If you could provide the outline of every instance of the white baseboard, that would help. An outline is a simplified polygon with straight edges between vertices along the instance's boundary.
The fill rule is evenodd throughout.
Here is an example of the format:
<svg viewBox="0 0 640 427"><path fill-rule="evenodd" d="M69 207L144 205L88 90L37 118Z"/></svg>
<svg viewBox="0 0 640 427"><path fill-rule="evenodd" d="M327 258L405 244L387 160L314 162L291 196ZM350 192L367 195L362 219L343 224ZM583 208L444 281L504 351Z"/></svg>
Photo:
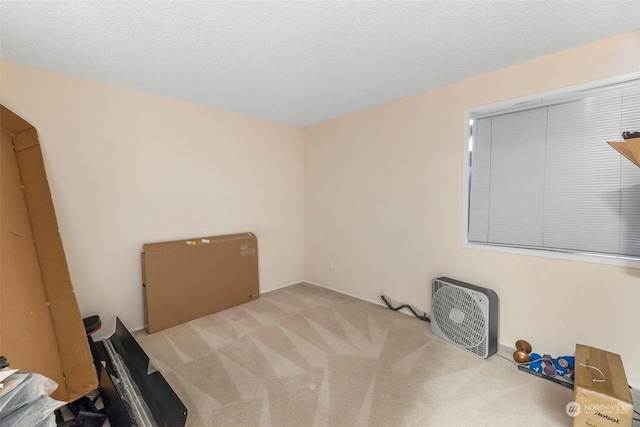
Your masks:
<svg viewBox="0 0 640 427"><path fill-rule="evenodd" d="M305 283L320 287L335 292L348 296L364 301L377 305L387 308L381 301L377 300L373 300L354 295L340 290L335 289L331 287L318 283L306 280L302 282ZM405 314L407 313L402 313Z"/></svg>
<svg viewBox="0 0 640 427"><path fill-rule="evenodd" d="M305 281L301 279L301 280L296 281L291 283L282 285L265 291L261 291L260 294L260 295L264 294L281 289L285 288L302 283L305 283Z"/></svg>

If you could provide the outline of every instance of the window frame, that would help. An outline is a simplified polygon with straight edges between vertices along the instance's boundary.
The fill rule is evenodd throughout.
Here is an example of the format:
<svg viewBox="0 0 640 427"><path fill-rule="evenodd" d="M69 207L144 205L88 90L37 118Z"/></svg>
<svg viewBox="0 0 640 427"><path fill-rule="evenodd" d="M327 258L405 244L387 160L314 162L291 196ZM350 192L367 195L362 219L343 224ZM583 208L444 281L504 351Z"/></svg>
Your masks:
<svg viewBox="0 0 640 427"><path fill-rule="evenodd" d="M559 97L568 97L572 94L578 94L583 91L589 91L634 80L640 78L640 72L636 72L570 86L498 102L468 108L464 110L463 167L463 203L462 242L463 248L501 253L532 256L548 258L634 268L640 269L640 258L636 258L566 250L560 250L518 247L488 243L469 242L469 229L471 174L472 170L471 165L472 144L471 125L470 120L473 115L479 115L496 114L502 111L514 111L523 110L552 103Z"/></svg>

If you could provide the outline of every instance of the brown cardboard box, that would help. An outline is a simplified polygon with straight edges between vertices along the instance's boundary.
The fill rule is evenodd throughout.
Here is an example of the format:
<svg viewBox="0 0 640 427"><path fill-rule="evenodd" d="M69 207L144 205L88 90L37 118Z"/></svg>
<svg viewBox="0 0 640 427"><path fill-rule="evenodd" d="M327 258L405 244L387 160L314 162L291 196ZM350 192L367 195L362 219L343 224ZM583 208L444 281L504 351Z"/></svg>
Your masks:
<svg viewBox="0 0 640 427"><path fill-rule="evenodd" d="M36 129L4 106L0 106L1 147L0 160L0 354L6 356L12 367L24 371L40 373L54 380L59 386L52 396L58 400L72 401L98 387L98 382L84 327L71 282L48 184Z"/></svg>
<svg viewBox="0 0 640 427"><path fill-rule="evenodd" d="M147 244L143 245L142 263L144 296L145 302L145 320L147 331L151 333L256 299L259 293L257 238L251 232L231 235Z"/></svg>
<svg viewBox="0 0 640 427"><path fill-rule="evenodd" d="M633 418L633 403L620 355L577 343L575 357L574 400L578 405L577 415L574 419L574 426L587 427L632 426Z"/></svg>

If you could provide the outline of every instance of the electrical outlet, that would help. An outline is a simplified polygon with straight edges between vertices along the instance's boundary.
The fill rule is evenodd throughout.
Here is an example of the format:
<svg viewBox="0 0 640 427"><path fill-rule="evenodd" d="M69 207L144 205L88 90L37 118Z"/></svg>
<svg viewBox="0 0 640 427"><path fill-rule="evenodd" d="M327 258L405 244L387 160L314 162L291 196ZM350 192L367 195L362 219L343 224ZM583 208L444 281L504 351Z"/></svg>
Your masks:
<svg viewBox="0 0 640 427"><path fill-rule="evenodd" d="M330 270L334 270L334 264L332 260L329 260L328 263L328 269Z"/></svg>

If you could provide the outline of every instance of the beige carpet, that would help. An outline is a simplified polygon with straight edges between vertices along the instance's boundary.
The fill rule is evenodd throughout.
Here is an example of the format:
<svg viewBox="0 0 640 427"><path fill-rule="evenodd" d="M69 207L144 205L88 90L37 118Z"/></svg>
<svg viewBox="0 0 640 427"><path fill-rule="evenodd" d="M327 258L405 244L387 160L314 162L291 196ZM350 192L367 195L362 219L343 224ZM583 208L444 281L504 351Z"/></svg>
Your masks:
<svg viewBox="0 0 640 427"><path fill-rule="evenodd" d="M261 295L260 299L163 331L149 335L142 331L136 332L136 338L188 408L188 426L262 426L266 427L343 426L572 426L572 420L565 413L565 405L573 399L571 390L521 372L505 357L498 355L483 360L432 335L429 324L410 316L309 284L299 284Z"/></svg>

